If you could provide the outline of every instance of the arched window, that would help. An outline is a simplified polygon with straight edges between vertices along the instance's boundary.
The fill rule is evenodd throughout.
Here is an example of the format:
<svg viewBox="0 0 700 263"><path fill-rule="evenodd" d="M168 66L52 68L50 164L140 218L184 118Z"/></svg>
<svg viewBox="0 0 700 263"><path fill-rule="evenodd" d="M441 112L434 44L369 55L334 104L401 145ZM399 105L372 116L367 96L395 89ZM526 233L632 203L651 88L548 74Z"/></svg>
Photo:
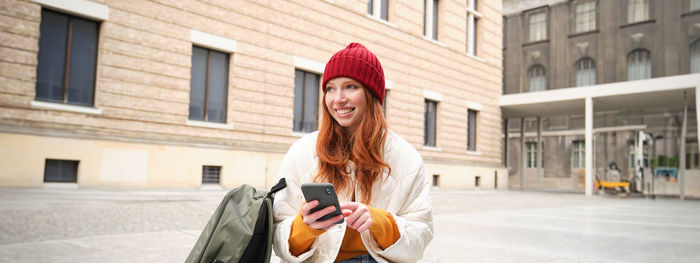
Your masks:
<svg viewBox="0 0 700 263"><path fill-rule="evenodd" d="M596 85L596 74L595 63L590 57L585 57L578 60L575 64L575 73L576 81L575 86L579 87L583 86Z"/></svg>
<svg viewBox="0 0 700 263"><path fill-rule="evenodd" d="M547 85L546 74L544 67L540 65L535 65L530 68L528 72L529 86L529 91L532 92L538 91L542 91L546 90Z"/></svg>
<svg viewBox="0 0 700 263"><path fill-rule="evenodd" d="M690 73L700 73L700 40L696 40L690 47Z"/></svg>
<svg viewBox="0 0 700 263"><path fill-rule="evenodd" d="M650 51L643 49L637 49L629 53L627 60L628 74L628 80L636 80L647 79L651 78L651 66Z"/></svg>

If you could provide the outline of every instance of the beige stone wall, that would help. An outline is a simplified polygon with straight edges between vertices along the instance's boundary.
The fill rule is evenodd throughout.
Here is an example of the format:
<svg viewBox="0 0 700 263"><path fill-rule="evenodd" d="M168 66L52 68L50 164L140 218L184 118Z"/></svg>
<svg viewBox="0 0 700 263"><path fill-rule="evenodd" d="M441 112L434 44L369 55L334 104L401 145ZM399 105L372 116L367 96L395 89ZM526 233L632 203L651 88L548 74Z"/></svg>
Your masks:
<svg viewBox="0 0 700 263"><path fill-rule="evenodd" d="M99 185L196 186L200 182L190 175L202 167L160 167L191 153L201 160L189 164L211 162L238 162L266 166L267 174L276 172L280 160L269 155L282 155L299 136L292 134L295 56L324 63L335 51L354 41L361 42L378 56L393 87L387 99L387 115L390 127L416 147L428 162L448 162L462 169L501 167L502 146L501 117L498 101L501 90L501 1L479 1L479 12L484 16L479 22L477 59L466 55L465 1L449 0L440 1L437 42L426 40L422 35L423 1L391 0L388 22L367 17L365 0L263 1L96 1L109 7L109 18L100 26L94 108L101 110L100 115L41 109L31 106L34 101L41 4L27 0L3 1L0 9L0 141L6 143L19 134L31 135L32 146L49 155L54 143L67 143L66 152L83 152L85 160L104 158L140 158L147 156L145 175L139 174L126 181L115 180L108 170L119 165L102 161L81 166L80 174L92 174L80 179L79 184ZM227 121L234 129L206 128L188 125L189 89L192 43L189 32L193 29L235 40L238 49L230 58ZM441 93L443 98L438 107L437 149L423 149L423 132L424 88ZM16 168L27 172L0 173L0 185L35 185L41 183L42 168L34 161L22 162L28 166ZM481 104L477 128L477 154L466 154L467 100ZM138 144L134 149L105 150L110 146L93 147L88 145L111 142ZM170 149L158 155L150 148L158 145L180 145L188 151ZM29 146L2 144L0 154L6 155ZM234 185L241 181L225 179L232 175L222 176L223 185ZM264 156L249 162L242 156ZM232 171L225 167L223 173Z"/></svg>
<svg viewBox="0 0 700 263"><path fill-rule="evenodd" d="M231 188L242 184L248 184L258 187L267 187L274 185L276 174L284 154L184 146L80 139L4 133L0 137L0 144L4 148L0 153L0 165L3 169L0 178L3 186L37 186L43 183L45 159L78 160L77 184L83 186L136 187L201 187L202 165L222 166L220 181L222 186Z"/></svg>

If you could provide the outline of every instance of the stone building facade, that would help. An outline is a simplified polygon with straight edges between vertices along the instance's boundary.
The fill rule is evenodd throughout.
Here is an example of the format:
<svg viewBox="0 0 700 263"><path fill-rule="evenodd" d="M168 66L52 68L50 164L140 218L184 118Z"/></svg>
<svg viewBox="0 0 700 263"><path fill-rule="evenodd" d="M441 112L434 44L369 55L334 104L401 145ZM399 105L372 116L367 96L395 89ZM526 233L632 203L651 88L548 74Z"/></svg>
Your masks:
<svg viewBox="0 0 700 263"><path fill-rule="evenodd" d="M351 42L360 42L376 54L382 62L387 80L386 114L390 128L416 147L425 160L427 171L434 184L443 188L507 188L507 179L502 161L502 127L498 98L501 92L502 24L501 1L324 0L300 1L114 1L4 0L0 8L0 133L0 186L40 186L54 181L83 186L130 187L198 187L210 182L231 188L244 183L263 188L271 186L285 152L295 140L318 127L321 100L319 83L326 59Z"/></svg>
<svg viewBox="0 0 700 263"><path fill-rule="evenodd" d="M606 83L611 90L624 86L626 81L639 81L639 87L647 85L645 80L675 76L662 84L674 85L678 79L694 78L690 75L700 71L700 1L627 0L613 1L587 0L546 0L530 1L504 0L504 98L526 93L556 90L573 93L596 89ZM653 138L643 143L645 169L658 167L658 158L662 156L678 160L684 158L689 178L700 181L700 175L695 170L698 166L697 122L694 89L698 84L688 84L687 101L687 129L683 140L684 103L644 103L645 98L633 91L627 95L629 105L612 105L603 98L594 103L604 107L595 109L593 120L593 175L601 179L605 178L611 163L617 164L624 180L631 179L636 173L635 157L640 131ZM583 170L584 113L554 112L514 118L506 116L508 127L507 161L511 177L510 186L522 185L528 189L573 190L584 189ZM658 189L657 193L679 195L678 184L666 178L655 183L668 189ZM537 144L538 125L541 125L542 145ZM521 129L524 129L524 144L520 139Z"/></svg>

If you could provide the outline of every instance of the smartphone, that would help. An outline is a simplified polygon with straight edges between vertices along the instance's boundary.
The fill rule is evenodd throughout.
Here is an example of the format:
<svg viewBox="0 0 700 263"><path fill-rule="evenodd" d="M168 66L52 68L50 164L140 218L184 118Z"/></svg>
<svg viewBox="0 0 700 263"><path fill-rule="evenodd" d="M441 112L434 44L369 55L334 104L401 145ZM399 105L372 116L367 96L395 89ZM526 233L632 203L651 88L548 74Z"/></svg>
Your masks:
<svg viewBox="0 0 700 263"><path fill-rule="evenodd" d="M342 214L336 193L332 184L328 183L311 183L307 184L302 184L301 189L304 195L305 199L307 203L315 200L319 200L319 205L312 209L311 213L329 206L335 206L336 210L333 212L318 219L317 221L323 221ZM340 219L336 224L344 223L344 219Z"/></svg>

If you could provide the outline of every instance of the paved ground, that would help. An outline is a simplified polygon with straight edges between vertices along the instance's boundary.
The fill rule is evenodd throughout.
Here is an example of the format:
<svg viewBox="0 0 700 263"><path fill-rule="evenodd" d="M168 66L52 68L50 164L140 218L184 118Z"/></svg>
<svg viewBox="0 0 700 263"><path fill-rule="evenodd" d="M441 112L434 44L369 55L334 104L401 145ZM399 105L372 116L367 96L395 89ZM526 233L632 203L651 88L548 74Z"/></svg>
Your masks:
<svg viewBox="0 0 700 263"><path fill-rule="evenodd" d="M700 201L664 199L621 198L606 196L585 197L579 194L496 191L449 191L435 190L433 194L435 225L435 238L428 248L423 262L700 262ZM226 193L222 190L125 190L44 188L0 189L0 262L182 262L221 197Z"/></svg>

